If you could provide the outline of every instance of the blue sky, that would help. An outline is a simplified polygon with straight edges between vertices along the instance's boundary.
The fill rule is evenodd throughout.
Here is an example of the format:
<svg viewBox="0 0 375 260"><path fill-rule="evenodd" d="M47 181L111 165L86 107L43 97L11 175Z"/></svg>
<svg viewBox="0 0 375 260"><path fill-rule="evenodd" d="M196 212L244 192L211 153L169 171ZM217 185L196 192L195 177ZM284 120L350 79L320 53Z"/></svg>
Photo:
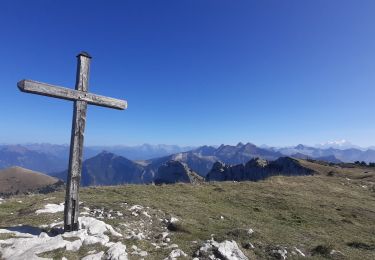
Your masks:
<svg viewBox="0 0 375 260"><path fill-rule="evenodd" d="M93 56L91 65L90 92L128 100L129 108L125 111L89 106L85 139L87 145L139 144L143 143L192 145L246 142L274 145L314 144L328 141L345 139L362 146L375 145L375 1L318 0L262 1L183 0L175 1L26 1L0 0L0 143L50 142L55 143L69 143L73 102L22 93L15 87L18 80L25 78L73 88L75 79L76 54L85 49Z"/></svg>

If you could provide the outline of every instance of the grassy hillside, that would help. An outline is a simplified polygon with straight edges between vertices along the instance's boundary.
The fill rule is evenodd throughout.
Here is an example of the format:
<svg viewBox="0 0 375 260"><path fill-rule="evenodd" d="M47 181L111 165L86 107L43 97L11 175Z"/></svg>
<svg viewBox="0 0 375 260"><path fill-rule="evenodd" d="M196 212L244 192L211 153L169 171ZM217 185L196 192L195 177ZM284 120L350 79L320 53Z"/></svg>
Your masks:
<svg viewBox="0 0 375 260"><path fill-rule="evenodd" d="M0 194L5 194L24 193L30 191L32 191L55 184L60 180L41 173L33 171L20 167L12 167L0 171Z"/></svg>
<svg viewBox="0 0 375 260"><path fill-rule="evenodd" d="M242 251L252 259L263 259L272 258L272 250L279 247L287 247L288 259L301 259L291 253L295 246L312 259L332 258L339 259L375 259L375 172L369 168L345 168L314 163L300 160L302 164L315 170L319 174L302 177L273 177L264 181L235 183L231 182L211 183L196 186L184 184L157 186L133 185L110 187L95 187L82 189L80 193L83 203L80 208L89 207L92 215L102 214L105 222L112 225L125 236L120 241L127 245L129 252L133 244L150 254L144 259L163 259L173 250L167 246L175 243L190 256L199 248L202 242L213 237L218 241L229 239L237 241ZM36 215L35 210L42 208L47 203L62 203L64 196L63 191L45 195L21 196L9 199L0 205L0 228L23 224L37 227L44 224L62 220L62 213ZM64 256L74 259L86 255L92 247L82 248L76 253L58 250L43 256L56 257ZM152 218L145 217L140 211L135 214L128 208L133 205L142 205ZM148 239L136 240L124 238L133 231L144 233ZM158 235L165 231L170 233L170 242L163 244ZM167 225L164 220L173 216L180 220L174 224L169 224L170 231L166 230ZM129 254L129 259L139 259L141 257ZM0 234L0 239L6 238L10 234ZM329 255L333 249L342 252ZM250 235L246 232L250 228L255 232ZM158 248L150 243L155 243L162 248ZM249 241L255 248L249 248Z"/></svg>

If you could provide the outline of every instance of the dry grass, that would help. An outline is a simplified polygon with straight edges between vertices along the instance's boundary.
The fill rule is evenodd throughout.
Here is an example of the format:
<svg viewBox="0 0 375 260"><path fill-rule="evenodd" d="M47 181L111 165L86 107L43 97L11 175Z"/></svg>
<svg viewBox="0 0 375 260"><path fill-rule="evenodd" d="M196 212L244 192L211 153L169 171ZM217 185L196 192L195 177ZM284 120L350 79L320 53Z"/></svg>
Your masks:
<svg viewBox="0 0 375 260"><path fill-rule="evenodd" d="M270 258L266 248L278 245L284 246L289 249L296 247L300 249L312 259L319 259L332 256L326 254L326 248L340 251L348 259L375 259L375 191L371 188L373 176L363 179L363 174L371 175L373 171L360 169L345 169L303 162L318 171L318 175L299 177L274 177L264 181L235 183L231 182L215 183L194 186L185 184L165 185L161 186L131 185L111 187L99 187L85 188L81 190L81 198L85 206L92 208L106 208L121 211L120 203L139 204L160 211L167 215L172 215L180 219L172 237L172 243L176 243L190 256L196 251L200 243L213 235L217 240L234 239L242 246L249 242L255 245L255 249L242 249L251 259L261 259ZM48 197L56 197L47 201L58 203L63 201L63 192L47 195L39 195L13 198L0 206L0 226L4 227L19 224L26 224L36 226L63 218L62 214L44 215L36 216L33 212L48 202L43 200ZM128 247L135 244L150 253L149 259L163 259L171 250L157 250L146 241L124 241ZM124 220L113 219L105 221L115 226ZM254 229L255 233L251 236L240 230ZM326 176L332 170L336 171L335 176ZM82 249L79 256L83 256L87 249ZM288 259L298 259L289 254ZM24 203L16 203L20 198ZM198 240L198 245L192 242ZM58 257L62 254L57 252Z"/></svg>

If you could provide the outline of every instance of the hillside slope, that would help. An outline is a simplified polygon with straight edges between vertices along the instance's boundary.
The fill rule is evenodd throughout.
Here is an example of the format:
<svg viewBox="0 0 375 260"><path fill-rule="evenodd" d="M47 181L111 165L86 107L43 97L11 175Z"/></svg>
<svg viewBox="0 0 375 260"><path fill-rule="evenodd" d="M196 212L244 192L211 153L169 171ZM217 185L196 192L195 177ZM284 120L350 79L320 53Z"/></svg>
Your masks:
<svg viewBox="0 0 375 260"><path fill-rule="evenodd" d="M0 194L7 194L22 193L31 191L35 191L39 189L47 188L52 185L56 185L58 186L63 184L61 182L59 185L59 180L44 174L19 167L11 167L11 168L0 170Z"/></svg>

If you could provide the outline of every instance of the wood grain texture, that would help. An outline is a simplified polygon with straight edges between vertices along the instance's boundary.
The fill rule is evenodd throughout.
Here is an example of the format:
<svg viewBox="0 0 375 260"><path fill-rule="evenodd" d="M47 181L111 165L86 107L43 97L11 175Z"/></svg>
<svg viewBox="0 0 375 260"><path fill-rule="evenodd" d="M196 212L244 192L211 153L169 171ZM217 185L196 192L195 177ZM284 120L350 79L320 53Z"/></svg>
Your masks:
<svg viewBox="0 0 375 260"><path fill-rule="evenodd" d="M81 176L84 135L85 125L86 121L87 101L78 100L74 102L74 110L73 114L71 138L70 151L67 186L65 202L64 217L64 227L65 231L71 231L78 230L79 225L78 221L79 211L79 189ZM76 84L76 90L82 92L88 92L88 83L90 62L90 58L83 56L78 56Z"/></svg>
<svg viewBox="0 0 375 260"><path fill-rule="evenodd" d="M75 90L71 89L53 85L35 81L31 80L22 80L17 83L18 88L23 92L31 93L40 95L53 97L67 100L76 101L80 100L85 101L89 104L99 106L123 110L127 108L127 102L124 100L117 99L84 92L85 91Z"/></svg>

